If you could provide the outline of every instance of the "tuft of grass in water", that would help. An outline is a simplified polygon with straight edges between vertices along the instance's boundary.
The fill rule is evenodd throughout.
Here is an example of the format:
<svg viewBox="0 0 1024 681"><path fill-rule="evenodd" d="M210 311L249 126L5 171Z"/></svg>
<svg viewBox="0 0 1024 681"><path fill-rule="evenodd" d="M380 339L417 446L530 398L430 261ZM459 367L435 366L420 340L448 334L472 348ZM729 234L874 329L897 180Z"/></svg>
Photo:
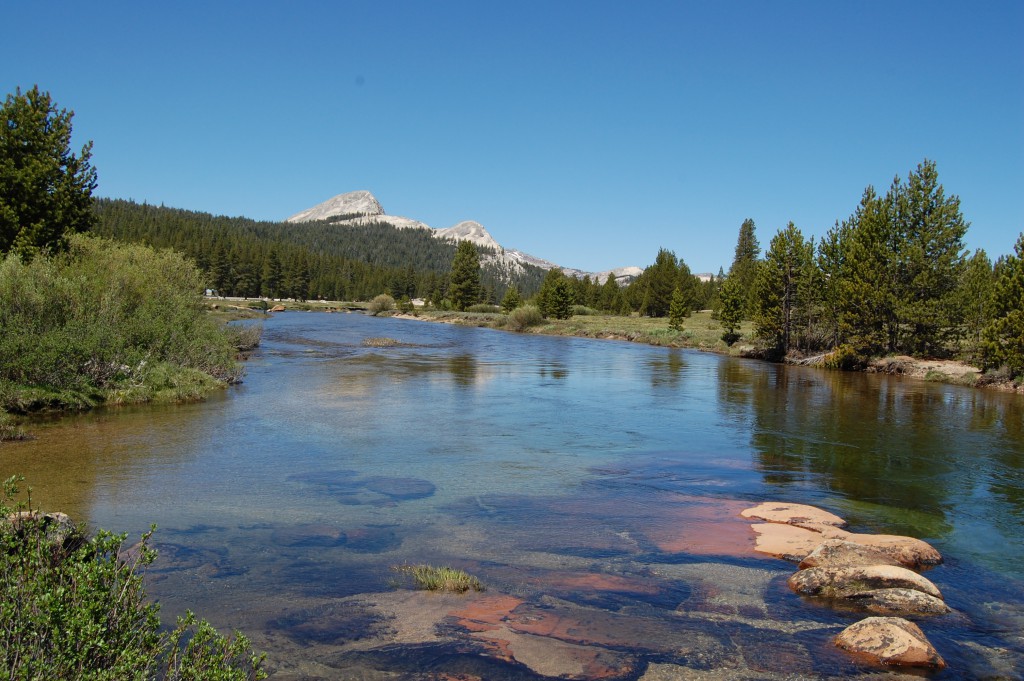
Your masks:
<svg viewBox="0 0 1024 681"><path fill-rule="evenodd" d="M398 573L408 575L417 588L425 590L458 593L464 593L470 590L484 592L485 588L478 578L469 574L464 571L447 566L415 565L402 565L392 566L392 569Z"/></svg>
<svg viewBox="0 0 1024 681"><path fill-rule="evenodd" d="M380 348L395 347L401 344L400 342L394 339L383 337L369 337L363 339L362 344L365 347L375 347Z"/></svg>
<svg viewBox="0 0 1024 681"><path fill-rule="evenodd" d="M27 433L17 425L13 418L6 412L0 409L0 442L7 440L23 440L28 438Z"/></svg>

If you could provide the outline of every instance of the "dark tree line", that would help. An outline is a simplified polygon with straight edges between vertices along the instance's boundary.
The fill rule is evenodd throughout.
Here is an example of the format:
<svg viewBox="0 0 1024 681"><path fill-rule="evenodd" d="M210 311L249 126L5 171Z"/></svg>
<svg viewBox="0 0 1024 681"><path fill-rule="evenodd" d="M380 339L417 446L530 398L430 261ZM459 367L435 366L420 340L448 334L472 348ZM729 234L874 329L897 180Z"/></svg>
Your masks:
<svg viewBox="0 0 1024 681"><path fill-rule="evenodd" d="M343 225L320 222L294 224L258 221L112 199L96 199L94 233L120 240L171 248L186 254L207 274L208 286L222 295L303 299L367 300L381 293L388 293L397 299L419 297L439 301L447 295L449 271L457 248L454 242L434 238L426 229L399 229L387 224ZM494 265L482 267L480 295L483 302L498 302L511 282L528 291L536 291L540 276L529 268L524 272L502 272Z"/></svg>

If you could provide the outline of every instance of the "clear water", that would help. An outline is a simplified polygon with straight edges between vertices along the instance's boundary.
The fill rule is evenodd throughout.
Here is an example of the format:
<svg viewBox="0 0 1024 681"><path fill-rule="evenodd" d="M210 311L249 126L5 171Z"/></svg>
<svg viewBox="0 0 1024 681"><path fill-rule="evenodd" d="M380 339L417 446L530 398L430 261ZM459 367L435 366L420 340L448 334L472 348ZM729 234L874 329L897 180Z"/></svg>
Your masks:
<svg viewBox="0 0 1024 681"><path fill-rule="evenodd" d="M947 561L929 573L957 614L919 622L951 667L932 678L1020 678L1024 673L1024 401L1019 397L887 377L826 372L613 342L533 336L359 315L285 313L266 321L263 346L249 363L245 383L202 404L104 411L33 425L38 440L0 446L0 474L25 474L37 505L136 536L155 522L161 556L150 575L149 590L169 618L190 606L223 628L240 628L269 655L277 679L356 678L692 678L686 674L726 672L735 678L856 677L873 671L834 651L829 638L864 614L841 612L795 596L784 585L793 565L757 555L738 510L768 498L814 504L843 515L855 531L909 534L929 540ZM465 567L488 585L485 596L437 596L408 591L391 566L421 562ZM363 339L383 336L399 340L399 347L364 348Z"/></svg>

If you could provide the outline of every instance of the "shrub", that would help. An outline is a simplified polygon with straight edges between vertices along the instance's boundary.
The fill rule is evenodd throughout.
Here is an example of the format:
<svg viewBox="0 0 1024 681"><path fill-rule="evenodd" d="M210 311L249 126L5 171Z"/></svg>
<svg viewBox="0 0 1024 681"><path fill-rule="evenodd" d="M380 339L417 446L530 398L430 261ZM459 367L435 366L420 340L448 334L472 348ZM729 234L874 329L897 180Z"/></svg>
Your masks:
<svg viewBox="0 0 1024 681"><path fill-rule="evenodd" d="M253 654L245 637L237 633L230 637L221 636L206 621L198 621L190 613L168 634L160 635L159 605L146 602L142 572L157 556L149 544L153 529L132 549L124 550L125 535L117 535L101 530L88 539L62 515L27 511L30 501L7 505L16 498L18 477L5 480L0 501L0 660L0 678L16 680L55 679L93 679L97 680L142 679L219 679L223 681L243 681L267 678L262 668L265 656Z"/></svg>
<svg viewBox="0 0 1024 681"><path fill-rule="evenodd" d="M826 368L835 369L846 371L853 371L861 369L865 366L865 360L850 344L843 344L836 348L826 356L823 363Z"/></svg>
<svg viewBox="0 0 1024 681"><path fill-rule="evenodd" d="M580 316L597 315L601 314L598 310L582 305L572 305L570 309L573 316Z"/></svg>
<svg viewBox="0 0 1024 681"><path fill-rule="evenodd" d="M508 315L507 328L516 331L521 331L530 327L540 325L544 321L540 311L536 306L531 305L527 305L515 309Z"/></svg>
<svg viewBox="0 0 1024 681"><path fill-rule="evenodd" d="M233 347L240 352L249 352L259 347L262 338L263 328L263 324L229 324L226 328L226 334Z"/></svg>
<svg viewBox="0 0 1024 681"><path fill-rule="evenodd" d="M201 300L202 278L195 266L179 254L77 235L70 238L68 254L50 257L37 257L27 264L12 255L0 262L0 383L8 386L4 391L5 405L24 401L18 394L24 390L41 390L59 405L88 406L102 400L107 391L139 387L152 366L163 363L170 368L203 372L220 384L236 380L240 373L233 346L222 328L206 312Z"/></svg>
<svg viewBox="0 0 1024 681"><path fill-rule="evenodd" d="M26 432L17 426L13 418L6 412L0 409L0 442L7 440L21 440L27 438Z"/></svg>
<svg viewBox="0 0 1024 681"><path fill-rule="evenodd" d="M366 309L374 316L378 315L385 312L389 312L395 310L395 300L390 296L386 294L380 294L371 300Z"/></svg>
<svg viewBox="0 0 1024 681"><path fill-rule="evenodd" d="M469 306L466 311L473 313L497 313L501 312L500 306L483 303L482 303Z"/></svg>

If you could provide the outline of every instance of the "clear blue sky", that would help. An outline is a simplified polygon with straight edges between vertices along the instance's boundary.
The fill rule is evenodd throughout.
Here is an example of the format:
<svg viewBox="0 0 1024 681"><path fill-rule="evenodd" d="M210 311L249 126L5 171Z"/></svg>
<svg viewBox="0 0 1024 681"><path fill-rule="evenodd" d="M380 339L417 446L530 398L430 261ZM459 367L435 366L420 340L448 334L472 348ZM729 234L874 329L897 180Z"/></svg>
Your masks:
<svg viewBox="0 0 1024 681"><path fill-rule="evenodd" d="M751 216L763 247L790 219L808 235L819 235L852 212L868 183L884 191L896 174L904 177L926 157L935 161L947 193L959 195L970 227L967 247L1008 254L1024 224L1024 2L524 2L8 2L0 48L0 86L5 94L37 83L75 113L76 144L92 139L100 195L276 221L342 192L368 188L389 212L444 227L469 218L479 221L502 243L567 266L590 270L652 263L659 247L671 248L697 272L729 268L740 223Z"/></svg>

